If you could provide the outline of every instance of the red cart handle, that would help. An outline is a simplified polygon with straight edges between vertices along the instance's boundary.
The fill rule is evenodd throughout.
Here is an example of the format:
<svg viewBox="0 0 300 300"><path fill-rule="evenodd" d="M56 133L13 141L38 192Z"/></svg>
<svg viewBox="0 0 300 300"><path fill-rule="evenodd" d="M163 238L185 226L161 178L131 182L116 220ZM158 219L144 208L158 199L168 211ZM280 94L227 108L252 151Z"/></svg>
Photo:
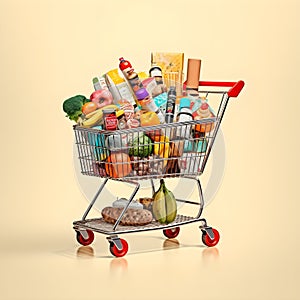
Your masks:
<svg viewBox="0 0 300 300"><path fill-rule="evenodd" d="M241 91L244 86L244 81L240 80L241 81L233 82L223 82L205 81L199 81L199 86L206 86L225 87L230 87L232 88L228 90L228 96L231 97L237 97Z"/></svg>
<svg viewBox="0 0 300 300"><path fill-rule="evenodd" d="M199 86L205 86L224 87L231 87L231 89L229 89L227 94L228 94L229 97L237 97L241 91L245 84L244 81L240 80L241 81L233 82L225 82L207 81L199 81ZM185 87L186 83L186 81L184 84Z"/></svg>

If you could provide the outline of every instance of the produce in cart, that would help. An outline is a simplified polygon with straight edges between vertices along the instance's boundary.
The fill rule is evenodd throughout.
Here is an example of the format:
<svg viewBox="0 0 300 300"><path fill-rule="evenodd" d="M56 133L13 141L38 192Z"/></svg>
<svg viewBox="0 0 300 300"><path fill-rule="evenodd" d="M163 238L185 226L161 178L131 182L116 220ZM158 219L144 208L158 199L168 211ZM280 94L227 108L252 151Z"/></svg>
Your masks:
<svg viewBox="0 0 300 300"><path fill-rule="evenodd" d="M81 244L86 246L93 242L95 232L106 234L110 245L109 249L112 255L119 257L125 255L128 250L128 242L118 237L119 234L149 230L161 229L166 238L176 238L180 231L180 226L195 222L201 222L202 240L206 246L213 247L219 242L220 236L217 230L209 226L201 215L205 204L200 181L198 177L203 174L230 97L237 97L244 86L244 81L223 82L199 81L201 60L189 59L186 82L181 82L183 71L183 53L153 53L148 79L145 72L136 72L130 62L121 58L119 64L120 71L115 68L100 76L94 77L92 82L95 90L88 99L81 94L63 101L63 110L68 118L74 122L75 141L82 174L102 178L100 186L81 220L73 222L77 240ZM136 186L128 199L118 199L101 210L101 214L98 218L88 219L87 216L110 179ZM199 201L176 198L177 194L166 187L166 178L178 178L184 177L195 182L198 188ZM140 196L137 201L133 200L140 188L139 180L150 180L153 194ZM178 203L189 205L197 208L198 213L194 216L180 214ZM214 96L218 98L216 114L211 106ZM160 179L160 186L156 189L153 179ZM218 87L221 91L211 91L209 87Z"/></svg>

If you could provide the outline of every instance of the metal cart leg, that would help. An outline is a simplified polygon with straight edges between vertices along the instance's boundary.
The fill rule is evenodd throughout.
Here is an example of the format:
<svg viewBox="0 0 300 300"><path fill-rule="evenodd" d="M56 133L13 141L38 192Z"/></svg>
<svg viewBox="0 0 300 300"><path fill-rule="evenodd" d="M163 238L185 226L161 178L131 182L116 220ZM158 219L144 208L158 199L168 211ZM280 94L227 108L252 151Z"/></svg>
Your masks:
<svg viewBox="0 0 300 300"><path fill-rule="evenodd" d="M186 177L184 178L188 178L196 181L197 183L198 190L200 202L200 206L198 214L197 214L196 218L199 219L202 213L204 205L204 198L202 189L201 184L199 178L191 177Z"/></svg>
<svg viewBox="0 0 300 300"><path fill-rule="evenodd" d="M131 183L136 185L136 186L132 194L131 195L127 204L124 208L114 225L113 227L113 231L115 231L121 220L124 214L128 208L133 199L138 191L140 187L140 184L137 182L131 181L127 181L125 182Z"/></svg>
<svg viewBox="0 0 300 300"><path fill-rule="evenodd" d="M98 198L103 189L106 184L108 180L108 178L104 180L104 181L97 192L94 197L84 214L82 218L82 220L85 220L88 214Z"/></svg>
<svg viewBox="0 0 300 300"><path fill-rule="evenodd" d="M213 227L208 226L207 223L206 219L202 218L204 219L199 220L202 222L202 226L201 224L199 227L203 233L207 233L208 234L209 238L213 240L214 238L214 234L212 228Z"/></svg>
<svg viewBox="0 0 300 300"><path fill-rule="evenodd" d="M107 237L107 240L111 243L112 243L116 246L118 250L121 250L122 248L122 244L119 237L116 235L112 236Z"/></svg>
<svg viewBox="0 0 300 300"><path fill-rule="evenodd" d="M155 192L155 188L153 179L151 178L152 193L153 192L152 194L156 193Z"/></svg>

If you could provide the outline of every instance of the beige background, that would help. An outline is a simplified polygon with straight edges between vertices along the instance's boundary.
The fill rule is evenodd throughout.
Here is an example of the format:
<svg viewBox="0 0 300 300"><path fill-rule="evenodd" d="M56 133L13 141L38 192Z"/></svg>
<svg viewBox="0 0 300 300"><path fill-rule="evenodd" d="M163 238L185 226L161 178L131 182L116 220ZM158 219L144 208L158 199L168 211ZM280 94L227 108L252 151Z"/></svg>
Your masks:
<svg viewBox="0 0 300 300"><path fill-rule="evenodd" d="M211 299L299 299L300 252L299 233L299 94L299 56L300 50L299 1L260 1L256 0L248 1L168 1L100 1L0 0L1 122L1 155L0 258L1 262L0 291L1 299ZM115 67L120 56L129 58L139 71L149 68L151 51L185 52L186 57L199 58L203 61L201 75L205 80L244 80L246 85L239 98L230 102L222 127L226 141L227 156L225 177L216 197L202 214L221 232L221 240L216 248L206 249L202 244L197 224L183 226L177 239L181 246L169 251L161 232L140 233L126 237L131 249L123 259L113 259L108 250L108 243L103 235L97 234L92 247L82 248L76 242L72 222L80 218L88 204L76 180L73 163L73 138L72 125L61 110L63 100L75 94L91 95L91 78Z"/></svg>

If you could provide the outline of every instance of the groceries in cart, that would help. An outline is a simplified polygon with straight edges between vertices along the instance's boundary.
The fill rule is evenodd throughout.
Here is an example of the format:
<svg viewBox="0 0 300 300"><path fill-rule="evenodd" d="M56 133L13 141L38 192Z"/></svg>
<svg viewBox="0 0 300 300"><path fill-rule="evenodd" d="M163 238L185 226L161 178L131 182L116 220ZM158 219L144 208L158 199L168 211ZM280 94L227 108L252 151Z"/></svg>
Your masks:
<svg viewBox="0 0 300 300"><path fill-rule="evenodd" d="M76 123L73 126L81 171L83 175L101 177L99 188L80 221L73 222L77 240L83 246L93 243L95 232L106 234L111 254L117 257L123 256L128 252L129 246L125 239L119 238L119 234L161 229L166 238L176 238L180 231L180 226L199 221L203 244L209 247L217 245L220 238L219 231L208 225L207 220L201 217L205 203L199 176L203 174L230 97L238 96L244 85L243 81L232 82L200 81L201 59L188 59L185 82L183 78L183 53L152 53L149 73L136 71L129 60L120 58L114 68L101 76L92 79L94 89L89 98L79 95L66 99L63 104L63 109L69 119ZM118 199L101 209L101 216L94 218L87 217L109 180L136 186L129 197ZM168 187L167 178L183 177L195 183L198 188L198 200L179 199ZM152 193L135 199L140 187L139 180L151 180ZM178 204L185 204L196 208L197 212L196 216L187 215ZM156 187L153 179L160 179L160 186ZM213 88L222 89L217 91Z"/></svg>
<svg viewBox="0 0 300 300"><path fill-rule="evenodd" d="M215 126L216 116L208 101L208 96L198 93L198 87L201 63L201 59L188 59L187 78L184 84L183 75L184 57L183 53L151 53L151 65L148 76L145 72L136 72L131 63L123 58L119 58L118 67L107 72L102 76L93 78L92 82L95 89L88 98L82 95L77 95L65 100L63 104L63 109L69 119L76 122L76 126L80 135L78 145L90 158L82 157L85 173L101 177L120 178L127 177L127 178L159 176L163 174L192 174L201 172L201 165L208 147L209 141L214 137L211 133Z"/></svg>
<svg viewBox="0 0 300 300"><path fill-rule="evenodd" d="M113 202L111 206L108 206L102 209L101 214L104 221L108 223L115 224L124 210L125 206L127 209L121 219L119 224L125 226L143 226L148 224L152 222L157 222L161 224L169 224L173 222L176 218L177 214L177 204L176 199L173 193L167 188L163 179L161 179L159 189L154 193L152 198L140 198L136 201L130 201L124 198L120 198Z"/></svg>

